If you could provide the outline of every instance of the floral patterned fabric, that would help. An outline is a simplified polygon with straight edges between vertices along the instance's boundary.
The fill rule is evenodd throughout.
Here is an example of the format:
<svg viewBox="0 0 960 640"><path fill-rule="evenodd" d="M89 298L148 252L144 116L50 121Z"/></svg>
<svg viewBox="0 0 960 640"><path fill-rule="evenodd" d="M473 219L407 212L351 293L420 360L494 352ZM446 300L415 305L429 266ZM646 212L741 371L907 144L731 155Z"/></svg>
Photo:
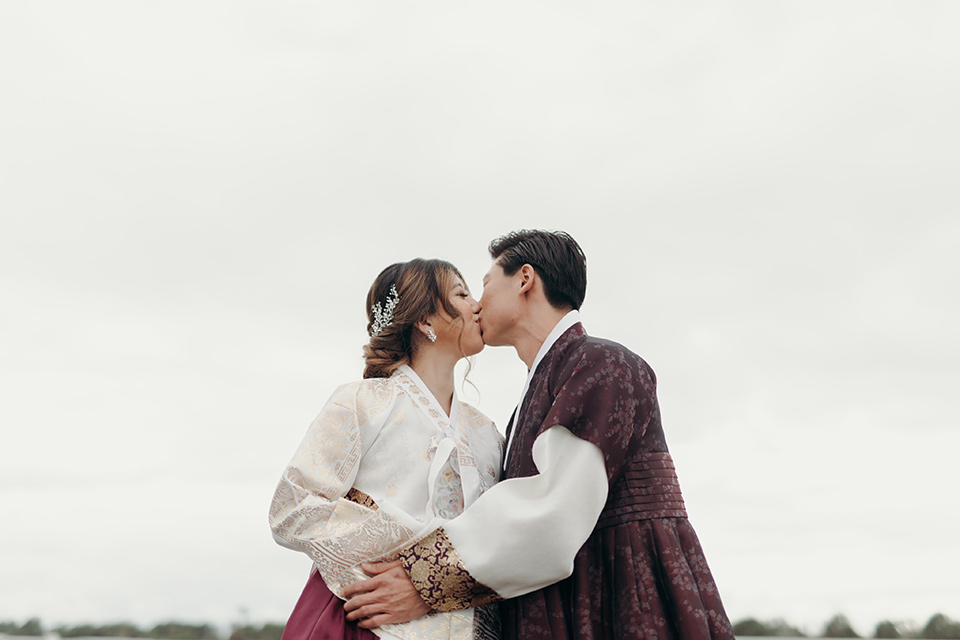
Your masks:
<svg viewBox="0 0 960 640"><path fill-rule="evenodd" d="M566 331L555 343L537 369L524 400L522 411L510 428L515 430L505 469L505 478L527 477L537 473L532 457L532 445L541 432L560 424L580 438L596 444L603 453L611 490L597 526L576 557L572 576L546 588L500 603L504 637L529 640L566 638L580 640L643 638L734 639L732 630L697 536L689 523L663 433L656 395L656 380L652 369L638 356L616 343L587 336L579 323Z"/></svg>
<svg viewBox="0 0 960 640"><path fill-rule="evenodd" d="M435 611L453 611L490 604L501 599L495 591L472 579L443 529L439 528L410 547L400 551L399 556L411 580L424 601Z"/></svg>

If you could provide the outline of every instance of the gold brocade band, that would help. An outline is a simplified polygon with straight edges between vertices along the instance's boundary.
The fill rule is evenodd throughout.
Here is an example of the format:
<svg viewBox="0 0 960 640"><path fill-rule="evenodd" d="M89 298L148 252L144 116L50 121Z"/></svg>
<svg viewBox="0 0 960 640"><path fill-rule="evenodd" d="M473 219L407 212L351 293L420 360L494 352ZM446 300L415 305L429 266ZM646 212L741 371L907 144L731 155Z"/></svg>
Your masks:
<svg viewBox="0 0 960 640"><path fill-rule="evenodd" d="M354 488L351 488L344 497L348 500L374 510L378 509L376 502L367 494Z"/></svg>
<svg viewBox="0 0 960 640"><path fill-rule="evenodd" d="M465 568L458 553L450 542L443 529L436 530L410 547L400 551L399 557L411 581L426 604L436 611L455 611L491 603L502 599L496 592L475 580Z"/></svg>

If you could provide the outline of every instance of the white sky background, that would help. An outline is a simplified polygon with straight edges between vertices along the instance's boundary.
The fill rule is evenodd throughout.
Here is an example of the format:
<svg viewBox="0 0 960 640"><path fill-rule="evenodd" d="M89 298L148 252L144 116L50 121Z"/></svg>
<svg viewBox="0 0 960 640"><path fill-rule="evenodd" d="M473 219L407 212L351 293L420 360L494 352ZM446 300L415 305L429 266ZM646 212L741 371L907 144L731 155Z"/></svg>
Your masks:
<svg viewBox="0 0 960 640"><path fill-rule="evenodd" d="M366 288L383 266L416 256L449 258L479 294L490 238L523 226L568 230L588 255L589 287L582 317L589 332L622 342L645 357L658 373L665 426L688 505L731 617L783 618L816 633L833 613L845 612L863 634L883 619L924 621L936 611L960 619L960 474L955 463L960 446L960 300L960 124L960 5L948 2L757 2L710 4L506 2L482 3L21 2L0 4L0 389L0 620L40 617L47 625L130 620L145 626L168 619L222 624L286 620L306 577L309 560L272 543L265 517L275 483L311 420L336 385L360 377ZM480 355L463 396L504 425L526 374L511 349L489 349Z"/></svg>

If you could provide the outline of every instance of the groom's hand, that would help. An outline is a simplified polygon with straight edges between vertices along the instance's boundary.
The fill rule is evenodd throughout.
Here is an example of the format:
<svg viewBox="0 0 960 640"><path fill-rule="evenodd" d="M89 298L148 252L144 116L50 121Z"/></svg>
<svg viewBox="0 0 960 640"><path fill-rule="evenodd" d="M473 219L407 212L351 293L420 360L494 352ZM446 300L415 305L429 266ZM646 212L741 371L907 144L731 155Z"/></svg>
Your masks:
<svg viewBox="0 0 960 640"><path fill-rule="evenodd" d="M372 578L351 584L344 589L344 596L347 600L344 605L348 620L357 621L359 627L368 629L391 623L403 623L425 615L429 610L428 605L423 601L406 574L400 560L383 563L362 563L361 568Z"/></svg>

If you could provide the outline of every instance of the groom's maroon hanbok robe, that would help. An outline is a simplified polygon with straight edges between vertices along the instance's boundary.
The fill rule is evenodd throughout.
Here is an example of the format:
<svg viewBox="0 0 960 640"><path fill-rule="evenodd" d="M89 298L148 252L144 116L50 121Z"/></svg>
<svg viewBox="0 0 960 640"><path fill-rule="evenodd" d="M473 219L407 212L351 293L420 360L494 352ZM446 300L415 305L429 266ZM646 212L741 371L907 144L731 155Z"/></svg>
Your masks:
<svg viewBox="0 0 960 640"><path fill-rule="evenodd" d="M519 414L511 425L513 439L505 466L505 479L528 478L540 472L534 461L534 441L551 428L561 424L575 436L596 445L601 451L610 489L594 528L573 558L573 573L556 583L500 602L504 639L628 639L632 638L733 639L733 632L697 537L687 518L674 467L663 436L653 371L640 357L616 343L587 336L578 322L558 337L535 370ZM401 554L415 585L429 605L442 608L497 599L497 593L469 574L471 559L457 551L441 529ZM521 531L514 544L537 545L537 540L524 540ZM439 572L425 571L426 567L444 567Z"/></svg>

